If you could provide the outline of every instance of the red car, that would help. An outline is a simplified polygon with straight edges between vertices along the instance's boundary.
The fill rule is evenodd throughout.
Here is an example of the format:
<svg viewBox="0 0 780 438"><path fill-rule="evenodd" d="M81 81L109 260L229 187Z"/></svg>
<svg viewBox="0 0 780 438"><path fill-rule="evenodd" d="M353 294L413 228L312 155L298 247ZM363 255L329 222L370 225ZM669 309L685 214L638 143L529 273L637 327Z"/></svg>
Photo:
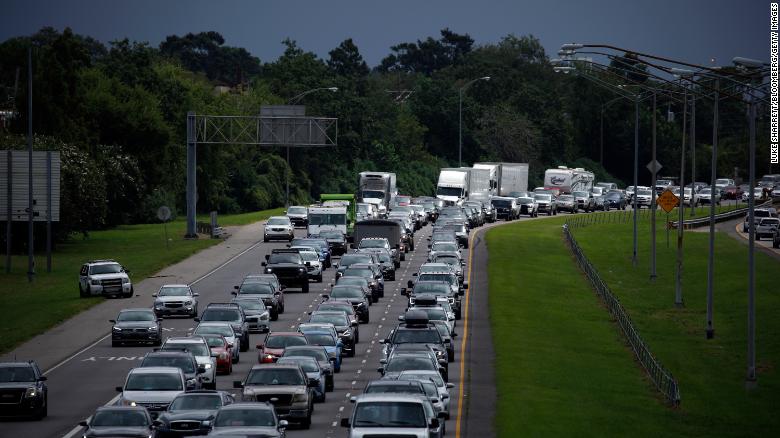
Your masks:
<svg viewBox="0 0 780 438"><path fill-rule="evenodd" d="M738 186L732 185L728 185L722 188L723 194L723 199L741 199L743 191Z"/></svg>
<svg viewBox="0 0 780 438"><path fill-rule="evenodd" d="M204 338L208 344L212 354L217 354L216 361L216 372L219 374L223 374L228 375L232 373L232 357L233 355L232 346L222 335L210 334L199 335Z"/></svg>
<svg viewBox="0 0 780 438"><path fill-rule="evenodd" d="M260 350L258 358L258 363L274 363L282 356L286 347L291 346L308 345L308 341L302 333L298 332L271 332L266 337L265 342L256 344L257 349Z"/></svg>

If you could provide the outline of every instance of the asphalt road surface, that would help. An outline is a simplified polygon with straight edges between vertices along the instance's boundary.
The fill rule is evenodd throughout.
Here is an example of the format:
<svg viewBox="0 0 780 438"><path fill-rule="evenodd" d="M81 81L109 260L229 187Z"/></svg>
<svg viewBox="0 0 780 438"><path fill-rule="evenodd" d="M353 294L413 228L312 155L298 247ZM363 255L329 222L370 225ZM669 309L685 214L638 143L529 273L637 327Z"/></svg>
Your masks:
<svg viewBox="0 0 780 438"><path fill-rule="evenodd" d="M138 365L144 354L152 350L152 346L125 347L111 348L110 337L80 351L69 360L47 374L49 381L49 416L42 421L6 420L0 423L0 437L45 437L70 438L79 434L83 430L77 424L92 414L98 406L115 403L119 397L114 388L123 384L128 370ZM371 323L360 325L360 340L355 358L344 358L341 372L335 375L335 390L327 394L327 401L315 405L311 430L297 430L293 425L287 433L292 437L320 437L343 436L345 432L339 424L341 418L351 413L350 396L360 393L367 382L377 378L381 347L379 343L397 323L397 318L406 309L406 298L400 295L400 289L425 260L427 256L427 237L430 233L430 225L415 233L415 251L408 253L397 273L397 281L386 281L385 296L370 307ZM260 263L272 249L285 247L285 242L271 242L258 245L192 285L193 289L200 294L199 305L201 310L210 302L227 302L232 298L231 291L247 274L261 272ZM271 324L272 331L293 330L299 322L303 322L321 299L320 295L335 279L335 269L326 269L323 283L312 283L309 294L300 293L296 288L285 292L286 312ZM238 390L233 389L232 382L244 378L251 366L257 363L256 349L241 353L240 363L234 365L233 375L217 377L217 388L237 395ZM455 362L450 365L450 381L457 385L451 391L452 398L451 418L447 423L448 434L454 432L461 378L461 342L456 342ZM192 319L165 319L163 325L166 336L184 336L197 325ZM265 334L251 334L251 347L264 339ZM459 322L456 330L460 336L465 318ZM296 230L296 234L303 235L304 230Z"/></svg>

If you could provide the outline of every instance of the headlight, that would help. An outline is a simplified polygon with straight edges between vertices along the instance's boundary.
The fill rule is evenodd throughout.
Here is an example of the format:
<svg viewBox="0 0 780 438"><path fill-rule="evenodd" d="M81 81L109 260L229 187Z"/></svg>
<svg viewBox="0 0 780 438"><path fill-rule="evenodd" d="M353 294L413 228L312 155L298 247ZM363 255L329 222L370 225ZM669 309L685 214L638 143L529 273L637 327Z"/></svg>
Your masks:
<svg viewBox="0 0 780 438"><path fill-rule="evenodd" d="M204 369L206 369L207 370L212 368L212 364L211 363L208 363L204 364Z"/></svg>
<svg viewBox="0 0 780 438"><path fill-rule="evenodd" d="M130 283L130 279L128 278L123 278L122 281L123 284L127 284Z"/></svg>
<svg viewBox="0 0 780 438"><path fill-rule="evenodd" d="M269 313L267 312L263 312L265 313L261 314L259 318L264 320L268 320L269 318Z"/></svg>
<svg viewBox="0 0 780 438"><path fill-rule="evenodd" d="M149 326L148 331L157 331L158 328L156 327L150 327Z"/></svg>
<svg viewBox="0 0 780 438"><path fill-rule="evenodd" d="M113 328L112 326L112 330L119 332L123 330L122 329L118 327L114 326Z"/></svg>
<svg viewBox="0 0 780 438"><path fill-rule="evenodd" d="M186 384L192 386L194 386L196 383L196 379L192 378L193 379L187 379Z"/></svg>
<svg viewBox="0 0 780 438"><path fill-rule="evenodd" d="M440 357L444 355L444 352L439 350L436 350L435 353L437 357Z"/></svg>
<svg viewBox="0 0 780 438"><path fill-rule="evenodd" d="M299 268L299 272L304 272L307 270L304 268Z"/></svg>
<svg viewBox="0 0 780 438"><path fill-rule="evenodd" d="M272 268L266 268L265 271L265 273L271 273L273 272Z"/></svg>
<svg viewBox="0 0 780 438"><path fill-rule="evenodd" d="M293 400L293 402L303 402L307 401L307 394L303 393L305 394L295 394Z"/></svg>
<svg viewBox="0 0 780 438"><path fill-rule="evenodd" d="M339 335L342 336L349 336L351 335L351 331L348 329L344 331Z"/></svg>
<svg viewBox="0 0 780 438"><path fill-rule="evenodd" d="M92 279L90 283L93 285L100 285L101 283L101 281L100 280L96 280Z"/></svg>
<svg viewBox="0 0 780 438"><path fill-rule="evenodd" d="M193 301L189 300L184 303L186 305L192 305L193 303Z"/></svg>
<svg viewBox="0 0 780 438"><path fill-rule="evenodd" d="M36 397L37 393L37 391L35 387L31 387L26 390L25 397L30 398Z"/></svg>

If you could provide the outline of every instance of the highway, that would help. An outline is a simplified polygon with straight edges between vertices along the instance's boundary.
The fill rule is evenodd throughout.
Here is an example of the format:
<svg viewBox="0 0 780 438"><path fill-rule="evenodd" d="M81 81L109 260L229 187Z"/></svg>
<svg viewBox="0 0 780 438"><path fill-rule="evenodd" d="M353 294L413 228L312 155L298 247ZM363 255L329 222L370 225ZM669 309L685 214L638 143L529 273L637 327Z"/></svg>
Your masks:
<svg viewBox="0 0 780 438"><path fill-rule="evenodd" d="M98 406L114 403L119 397L114 388L123 384L127 371L137 365L145 353L151 351L153 347L147 346L112 348L109 336L75 354L70 360L47 372L49 387L49 416L41 422L19 420L0 423L0 437L48 437L71 438L83 430L77 424L88 417ZM352 412L349 397L360 392L368 381L377 378L381 347L379 343L397 323L397 318L406 309L406 298L400 295L400 289L427 258L427 237L432 229L429 225L415 234L415 251L407 254L398 271L396 281L387 281L385 296L371 306L371 322L360 326L360 340L355 358L345 358L340 373L335 375L335 390L327 394L327 401L315 405L311 430L297 430L293 425L287 435L294 437L327 437L344 435L338 421ZM285 241L258 244L215 271L193 283L192 288L200 294L199 303L201 312L209 302L226 302L230 300L233 285L239 284L246 274L261 272L260 263L272 249L285 247ZM271 324L271 330L281 331L294 329L321 300L321 295L335 279L335 268L326 269L323 283L312 283L309 294L304 294L293 288L285 293L286 312ZM241 380L258 360L254 345L264 339L265 334L251 334L250 351L241 353L240 363L236 364L232 375L217 377L217 388L238 395L232 384L233 380ZM451 390L453 400L450 419L447 423L448 431L454 431L461 373L461 337L456 339L456 361L450 364L450 380L457 386ZM196 323L190 319L172 319L164 319L163 325L166 336L183 336L193 329ZM455 330L461 335L466 316ZM296 235L303 235L305 230L296 230ZM148 307L152 305L152 299L149 295Z"/></svg>

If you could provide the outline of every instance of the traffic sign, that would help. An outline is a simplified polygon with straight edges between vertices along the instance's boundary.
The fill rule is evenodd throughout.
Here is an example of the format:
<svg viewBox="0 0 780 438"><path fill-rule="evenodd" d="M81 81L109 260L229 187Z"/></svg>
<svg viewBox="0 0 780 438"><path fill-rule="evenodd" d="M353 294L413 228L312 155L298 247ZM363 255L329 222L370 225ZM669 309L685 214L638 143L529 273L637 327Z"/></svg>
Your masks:
<svg viewBox="0 0 780 438"><path fill-rule="evenodd" d="M657 203L664 211L668 213L674 208L679 205L679 198L675 195L668 189L662 192L657 199Z"/></svg>
<svg viewBox="0 0 780 438"><path fill-rule="evenodd" d="M658 160L653 160L646 165L646 167L651 173L655 174L663 168L663 167L660 162L656 161Z"/></svg>
<svg viewBox="0 0 780 438"><path fill-rule="evenodd" d="M158 219L164 222L168 221L171 217L172 213L169 207L168 207L164 205L160 207L159 207L157 211L157 215Z"/></svg>

